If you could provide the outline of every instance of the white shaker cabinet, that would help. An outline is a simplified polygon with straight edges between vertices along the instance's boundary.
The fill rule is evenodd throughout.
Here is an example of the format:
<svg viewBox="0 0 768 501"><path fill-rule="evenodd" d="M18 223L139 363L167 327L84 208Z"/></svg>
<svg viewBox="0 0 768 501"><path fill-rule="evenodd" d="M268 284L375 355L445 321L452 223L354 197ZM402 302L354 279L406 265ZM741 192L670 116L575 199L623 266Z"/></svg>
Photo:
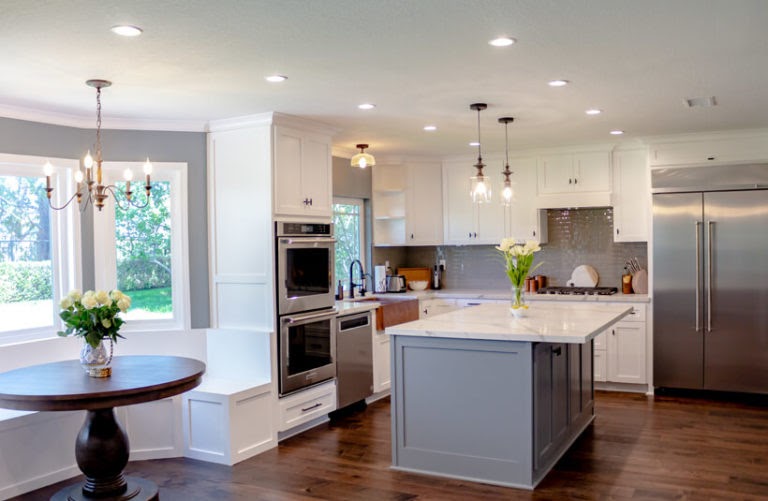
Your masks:
<svg viewBox="0 0 768 501"><path fill-rule="evenodd" d="M543 243L547 243L547 221L546 210L538 209L536 204L537 164L536 158L512 158L510 162L510 169L513 173L510 176L513 192L512 203L504 209L505 229L505 237L514 238L518 243L533 240ZM501 176L501 188L503 188L503 176Z"/></svg>
<svg viewBox="0 0 768 501"><path fill-rule="evenodd" d="M406 192L406 245L443 245L443 219L442 188L441 178L442 174L441 164L436 162L432 163L423 162L407 164L408 182Z"/></svg>
<svg viewBox="0 0 768 501"><path fill-rule="evenodd" d="M609 192L611 188L610 179L610 154L606 150L596 152L584 152L543 155L539 157L538 172L538 194L553 194L577 192Z"/></svg>
<svg viewBox="0 0 768 501"><path fill-rule="evenodd" d="M650 205L649 169L647 163L647 152L644 148L636 150L615 151L613 155L613 184L612 203L614 210L614 225L613 238L615 242L644 242L648 240L648 233Z"/></svg>
<svg viewBox="0 0 768 501"><path fill-rule="evenodd" d="M290 127L274 126L274 213L276 218L283 216L304 218L309 217L328 218L332 217L332 183L331 136Z"/></svg>
<svg viewBox="0 0 768 501"><path fill-rule="evenodd" d="M595 337L594 344L594 378L595 382L622 383L644 385L648 382L647 371L647 339L646 304L633 304L633 312L610 328Z"/></svg>
<svg viewBox="0 0 768 501"><path fill-rule="evenodd" d="M504 207L499 200L501 190L500 175L491 176L493 182L492 203L473 204L470 197L470 176L475 174L471 163L451 161L443 163L442 171L443 177L443 205L444 239L445 244L454 245L481 245L498 244L504 236L505 230ZM486 172L490 174L490 169L486 166Z"/></svg>

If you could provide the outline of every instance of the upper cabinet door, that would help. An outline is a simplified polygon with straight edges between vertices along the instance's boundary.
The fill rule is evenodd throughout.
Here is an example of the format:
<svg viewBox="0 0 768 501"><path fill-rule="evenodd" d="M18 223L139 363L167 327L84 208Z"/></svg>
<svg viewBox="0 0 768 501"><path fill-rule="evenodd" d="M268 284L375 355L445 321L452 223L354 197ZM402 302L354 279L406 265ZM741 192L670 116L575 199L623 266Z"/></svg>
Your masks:
<svg viewBox="0 0 768 501"><path fill-rule="evenodd" d="M606 152L590 152L586 153L578 153L574 155L574 179L573 190L583 192L606 192L611 190L610 153Z"/></svg>
<svg viewBox="0 0 768 501"><path fill-rule="evenodd" d="M302 155L302 140L301 133L292 129L276 128L274 152L275 150L274 169L274 213L279 214L304 214L304 200L301 177Z"/></svg>
<svg viewBox="0 0 768 501"><path fill-rule="evenodd" d="M563 193L573 191L574 183L574 159L572 154L559 154L553 155L541 156L538 161L538 192L543 194L556 193Z"/></svg>
<svg viewBox="0 0 768 501"><path fill-rule="evenodd" d="M408 180L406 215L406 244L411 245L443 245L443 214L442 191L442 168L440 163L413 163L408 165Z"/></svg>
<svg viewBox="0 0 768 501"><path fill-rule="evenodd" d="M475 224L475 213L470 196L470 176L473 169L464 162L444 162L443 167L443 205L444 239L446 244L469 244L474 243L473 235L476 231Z"/></svg>
<svg viewBox="0 0 768 501"><path fill-rule="evenodd" d="M510 159L510 170L514 171L510 178L513 190L513 197L511 205L505 209L505 236L512 238L519 242L524 242L528 240L535 240L545 244L547 240L547 234L546 211L538 210L536 202L537 197L536 193L537 175L536 171L537 163L535 158Z"/></svg>
<svg viewBox="0 0 768 501"><path fill-rule="evenodd" d="M614 227L613 238L615 242L632 242L648 240L648 223L650 211L650 201L648 176L647 155L646 150L615 151L613 166L613 183L612 204L614 208Z"/></svg>
<svg viewBox="0 0 768 501"><path fill-rule="evenodd" d="M332 179L331 146L327 139L310 136L305 136L302 149L302 171L301 176L303 193L311 201L306 209L307 213L317 216L323 216L332 217Z"/></svg>
<svg viewBox="0 0 768 501"><path fill-rule="evenodd" d="M277 125L275 129L274 149L275 153L274 166L274 212L276 217L282 216L315 217L330 218L332 214L332 187L331 146L330 137L319 135Z"/></svg>

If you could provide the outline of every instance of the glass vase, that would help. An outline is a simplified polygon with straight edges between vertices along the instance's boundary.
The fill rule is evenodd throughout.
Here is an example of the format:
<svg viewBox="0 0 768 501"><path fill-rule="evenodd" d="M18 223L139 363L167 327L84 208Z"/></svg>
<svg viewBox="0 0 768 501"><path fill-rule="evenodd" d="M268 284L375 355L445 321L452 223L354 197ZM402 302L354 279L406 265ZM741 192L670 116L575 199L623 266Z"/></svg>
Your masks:
<svg viewBox="0 0 768 501"><path fill-rule="evenodd" d="M110 365L112 360L113 350L113 344L111 339L106 340L102 339L96 347L91 346L84 338L84 344L80 353L80 364L88 375L92 377L107 377L111 376L111 369Z"/></svg>
<svg viewBox="0 0 768 501"><path fill-rule="evenodd" d="M518 286L512 285L512 298L511 303L510 310L515 317L519 318L525 316L528 306L525 301L524 288L522 285Z"/></svg>

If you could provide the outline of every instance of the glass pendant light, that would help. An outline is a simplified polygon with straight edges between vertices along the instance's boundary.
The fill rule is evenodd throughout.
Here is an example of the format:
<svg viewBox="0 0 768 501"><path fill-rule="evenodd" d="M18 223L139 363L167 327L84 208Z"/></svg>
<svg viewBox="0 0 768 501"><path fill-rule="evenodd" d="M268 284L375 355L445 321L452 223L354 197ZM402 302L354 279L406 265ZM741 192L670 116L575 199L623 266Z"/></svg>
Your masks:
<svg viewBox="0 0 768 501"><path fill-rule="evenodd" d="M501 203L506 206L510 206L514 195L510 176L514 172L510 170L509 163L508 132L508 124L514 121L514 117L502 117L498 119L498 123L503 123L505 127L505 146L506 158L505 169L501 172L505 176L504 181L504 185L501 196Z"/></svg>
<svg viewBox="0 0 768 501"><path fill-rule="evenodd" d="M470 177L470 194L473 203L490 203L492 192L490 178L482 173L484 165L482 161L481 148L480 123L480 112L488 107L486 103L475 103L470 105L470 110L476 110L478 116L477 120L478 126L478 158L477 163L473 166L478 170L475 176Z"/></svg>
<svg viewBox="0 0 768 501"><path fill-rule="evenodd" d="M358 153L352 157L351 162L351 167L357 167L363 169L369 166L375 166L375 159L373 155L367 153L366 154L364 150L370 146L367 144L357 144L356 147L360 149L360 153Z"/></svg>

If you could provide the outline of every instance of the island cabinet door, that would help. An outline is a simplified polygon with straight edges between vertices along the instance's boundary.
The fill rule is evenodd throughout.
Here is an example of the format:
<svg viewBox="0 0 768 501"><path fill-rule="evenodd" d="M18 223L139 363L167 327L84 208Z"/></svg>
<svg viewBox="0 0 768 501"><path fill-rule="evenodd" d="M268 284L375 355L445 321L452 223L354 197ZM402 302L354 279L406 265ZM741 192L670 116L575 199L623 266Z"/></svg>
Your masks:
<svg viewBox="0 0 768 501"><path fill-rule="evenodd" d="M534 470L545 466L556 452L558 445L568 430L569 417L568 413L570 389L569 383L567 347L563 344L537 343L534 349Z"/></svg>

